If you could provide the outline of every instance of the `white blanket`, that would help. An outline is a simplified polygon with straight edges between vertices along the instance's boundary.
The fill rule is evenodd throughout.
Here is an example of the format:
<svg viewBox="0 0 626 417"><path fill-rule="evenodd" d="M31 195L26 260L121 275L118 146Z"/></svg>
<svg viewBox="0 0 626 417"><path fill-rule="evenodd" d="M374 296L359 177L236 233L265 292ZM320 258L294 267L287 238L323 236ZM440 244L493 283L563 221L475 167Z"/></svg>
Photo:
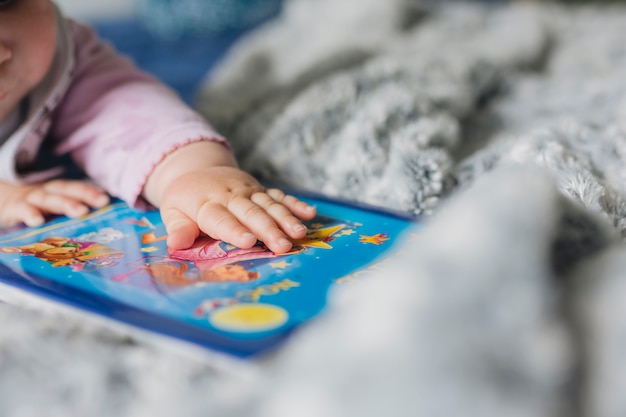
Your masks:
<svg viewBox="0 0 626 417"><path fill-rule="evenodd" d="M422 3L406 0L290 0L283 16L245 37L207 80L198 107L231 140L243 167L268 179L423 215L423 225L401 245L401 253L376 275L332 294L330 307L271 356L246 364L234 363L138 334L135 330L100 325L74 313L0 306L0 415L33 416L355 416L626 416L625 375L626 353L626 259L623 238L626 222L626 7L571 9L522 2L496 8L450 2Z"/></svg>

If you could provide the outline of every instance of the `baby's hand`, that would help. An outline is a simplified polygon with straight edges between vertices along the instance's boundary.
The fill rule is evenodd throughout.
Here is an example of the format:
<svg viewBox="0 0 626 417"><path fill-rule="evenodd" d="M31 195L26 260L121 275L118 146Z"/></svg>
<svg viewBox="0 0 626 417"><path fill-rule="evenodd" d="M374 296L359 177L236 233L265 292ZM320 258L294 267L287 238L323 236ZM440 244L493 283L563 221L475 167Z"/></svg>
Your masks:
<svg viewBox="0 0 626 417"><path fill-rule="evenodd" d="M278 253L287 252L292 246L290 239L303 238L306 234L306 228L299 219L309 220L315 216L315 208L277 189L265 189L253 177L237 168L229 166L213 166L190 171L173 179L163 191L160 203L161 214L169 236L167 242L169 247L175 249L189 248L202 232L217 240L222 240L242 248L250 248L260 239L272 251Z"/></svg>
<svg viewBox="0 0 626 417"><path fill-rule="evenodd" d="M185 249L191 246L199 235L203 233L215 239L224 241L241 248L250 248L260 239L272 252L285 253L292 247L290 239L298 239L306 236L306 228L299 219L306 220L312 219L316 213L315 208L276 189L266 189L250 175L236 167L236 163L230 151L223 144L211 141L201 141L186 145L172 152L158 164L150 175L144 187L143 196L153 205L160 208L162 218L168 233L167 245L173 249Z"/></svg>
<svg viewBox="0 0 626 417"><path fill-rule="evenodd" d="M39 226L45 222L45 215L52 214L65 215L71 217L78 217L87 213L90 208L97 208L105 206L109 202L109 198L103 190L96 186L87 182L72 180L52 180L44 183L21 185L16 185L0 182L0 226L8 226L22 222L31 227Z"/></svg>

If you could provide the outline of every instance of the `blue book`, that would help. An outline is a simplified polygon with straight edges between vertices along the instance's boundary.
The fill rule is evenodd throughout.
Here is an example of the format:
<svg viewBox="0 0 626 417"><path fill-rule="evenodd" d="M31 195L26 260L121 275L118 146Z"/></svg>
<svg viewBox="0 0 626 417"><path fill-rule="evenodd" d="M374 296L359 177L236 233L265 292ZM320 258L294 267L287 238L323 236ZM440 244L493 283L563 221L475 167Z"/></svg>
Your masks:
<svg viewBox="0 0 626 417"><path fill-rule="evenodd" d="M113 321L195 344L207 349L240 357L248 357L260 354L279 345L300 325L312 319L325 308L329 288L338 285L347 285L371 274L392 254L395 240L414 228L415 218L309 194L294 193L301 199L317 207L318 216L307 224L309 231L305 238L297 240L289 254L275 254L260 243L249 249L241 249L207 237L200 237L191 249L167 252L165 228L157 211L138 211L119 201L79 219L55 218L37 229L20 227L2 230L0 237L0 300L4 291L16 291L86 313L91 313Z"/></svg>

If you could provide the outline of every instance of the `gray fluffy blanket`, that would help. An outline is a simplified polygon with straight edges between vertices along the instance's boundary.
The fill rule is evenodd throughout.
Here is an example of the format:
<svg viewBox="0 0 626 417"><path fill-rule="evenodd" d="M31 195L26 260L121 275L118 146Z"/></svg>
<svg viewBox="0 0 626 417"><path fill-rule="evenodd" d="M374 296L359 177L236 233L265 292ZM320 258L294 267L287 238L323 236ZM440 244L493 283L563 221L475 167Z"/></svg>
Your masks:
<svg viewBox="0 0 626 417"><path fill-rule="evenodd" d="M197 106L230 139L243 167L268 179L420 215L423 223L401 245L395 260L372 277L332 293L329 309L270 356L248 363L232 363L139 334L135 330L104 326L73 313L0 305L0 416L325 416L595 416L626 416L626 253L623 240L626 230L626 7L575 8L524 2L493 8L454 2L423 3L405 0L290 0L283 16L246 36L208 78Z"/></svg>

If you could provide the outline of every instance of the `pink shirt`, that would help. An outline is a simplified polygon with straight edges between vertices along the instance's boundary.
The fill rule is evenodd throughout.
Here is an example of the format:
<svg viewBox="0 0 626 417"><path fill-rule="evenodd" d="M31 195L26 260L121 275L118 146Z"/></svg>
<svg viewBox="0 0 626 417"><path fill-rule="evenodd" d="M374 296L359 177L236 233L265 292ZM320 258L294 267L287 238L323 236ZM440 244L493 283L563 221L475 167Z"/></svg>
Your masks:
<svg viewBox="0 0 626 417"><path fill-rule="evenodd" d="M0 148L0 179L11 182L34 182L60 175L61 170L55 169L39 172L30 168L44 140L52 144L55 154L69 154L93 181L105 188L112 195L120 198L134 206L147 206L140 196L147 178L155 166L169 153L183 145L200 140L212 140L226 143L201 116L187 106L176 93L149 75L137 69L130 60L118 54L108 45L99 40L90 28L59 16L59 43L55 60L48 76L30 97L31 105L25 119Z"/></svg>

